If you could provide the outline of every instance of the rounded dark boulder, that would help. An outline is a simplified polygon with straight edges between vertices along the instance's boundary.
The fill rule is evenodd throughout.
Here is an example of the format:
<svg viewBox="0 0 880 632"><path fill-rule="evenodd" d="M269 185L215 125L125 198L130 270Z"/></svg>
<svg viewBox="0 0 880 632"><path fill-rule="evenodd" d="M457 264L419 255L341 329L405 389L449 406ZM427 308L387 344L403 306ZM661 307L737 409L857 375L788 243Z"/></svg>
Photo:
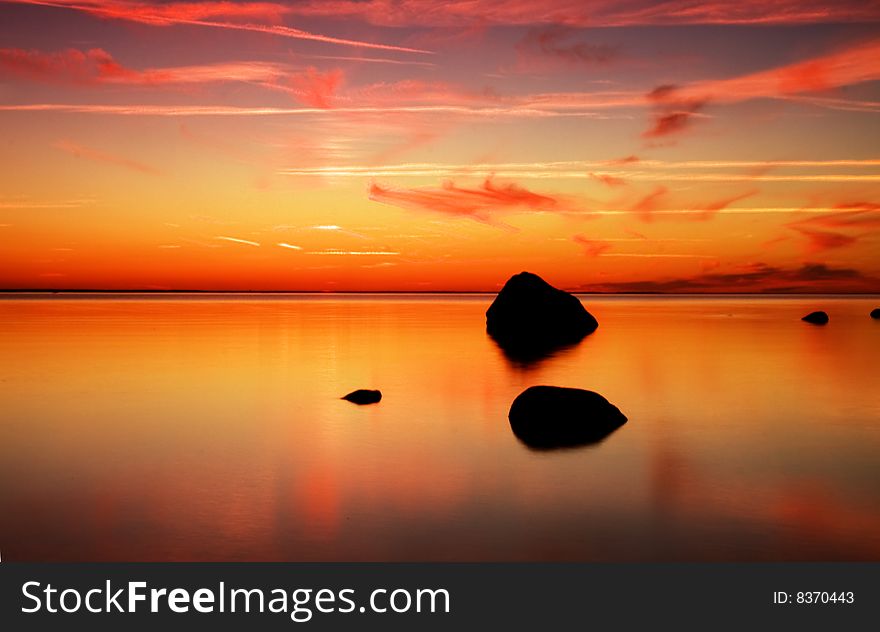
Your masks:
<svg viewBox="0 0 880 632"><path fill-rule="evenodd" d="M382 399L382 393L378 390L358 389L340 398L359 405L363 405L377 403Z"/></svg>
<svg viewBox="0 0 880 632"><path fill-rule="evenodd" d="M802 321L813 324L820 325L826 325L829 321L829 317L827 313L823 311L816 311L808 314L801 319Z"/></svg>
<svg viewBox="0 0 880 632"><path fill-rule="evenodd" d="M870 313L871 318L876 319L880 319L880 308L874 308Z"/></svg>
<svg viewBox="0 0 880 632"><path fill-rule="evenodd" d="M530 448L541 450L579 446L598 443L625 423L628 419L619 409L598 393L588 390L543 385L528 388L515 398L511 406L508 417L514 435Z"/></svg>
<svg viewBox="0 0 880 632"><path fill-rule="evenodd" d="M598 323L574 295L554 287L533 273L523 272L510 278L495 298L486 313L486 331L510 356L528 359L548 354L557 348L575 344L598 328Z"/></svg>

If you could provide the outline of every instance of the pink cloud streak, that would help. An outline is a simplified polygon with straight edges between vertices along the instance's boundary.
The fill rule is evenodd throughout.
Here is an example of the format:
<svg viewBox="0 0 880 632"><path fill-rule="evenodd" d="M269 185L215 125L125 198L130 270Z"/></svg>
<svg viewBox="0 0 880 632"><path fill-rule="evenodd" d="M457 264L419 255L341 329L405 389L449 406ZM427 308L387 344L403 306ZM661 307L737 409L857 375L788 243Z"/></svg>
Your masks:
<svg viewBox="0 0 880 632"><path fill-rule="evenodd" d="M444 27L483 25L518 25L555 24L578 27L611 27L645 25L707 24L779 25L834 22L877 21L880 17L880 8L874 3L847 0L831 3L820 0L779 0L769 3L758 0L711 0L700 2L689 0L636 0L629 2L614 0L548 0L538 3L527 0L510 0L504 3L493 0L451 0L441 3L431 0L310 0L291 7L291 12L299 15L343 19L360 19L375 25L401 27L405 26Z"/></svg>
<svg viewBox="0 0 880 632"><path fill-rule="evenodd" d="M177 2L162 4L132 0L0 0L6 3L21 4L69 9L87 13L103 19L121 20L162 27L177 25L187 25L256 32L283 37L354 47L412 53L429 54L426 50L323 35L279 24L282 15L292 12L290 6L276 3L242 3L219 1L193 2ZM254 22L242 21L250 20L263 20Z"/></svg>
<svg viewBox="0 0 880 632"><path fill-rule="evenodd" d="M152 86L236 81L265 82L275 81L285 75L285 70L281 65L261 62L232 62L202 65L136 70L124 66L103 49L96 48L87 50L69 49L53 52L8 48L0 49L0 68L10 75L30 80L50 83L101 84Z"/></svg>
<svg viewBox="0 0 880 632"><path fill-rule="evenodd" d="M573 235L572 240L583 248L584 252L587 256L594 257L600 256L608 251L613 247L612 243L608 241L588 238L583 235Z"/></svg>
<svg viewBox="0 0 880 632"><path fill-rule="evenodd" d="M501 211L529 210L538 211L560 211L565 209L561 199L547 194L539 194L514 183L498 184L490 177L485 179L479 187L471 188L457 186L451 181L445 181L441 188L399 188L380 185L374 182L370 185L369 196L371 200L407 209L429 211L460 217L467 217L486 224L507 229L513 228L500 222L494 217L494 213Z"/></svg>

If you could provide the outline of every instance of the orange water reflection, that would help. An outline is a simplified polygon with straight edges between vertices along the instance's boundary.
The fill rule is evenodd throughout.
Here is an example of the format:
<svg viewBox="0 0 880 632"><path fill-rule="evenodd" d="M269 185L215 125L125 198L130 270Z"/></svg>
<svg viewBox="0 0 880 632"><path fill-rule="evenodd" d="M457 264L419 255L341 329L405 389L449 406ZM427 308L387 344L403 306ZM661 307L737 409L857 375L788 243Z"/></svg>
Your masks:
<svg viewBox="0 0 880 632"><path fill-rule="evenodd" d="M586 298L601 327L576 347L526 368L510 364L484 332L482 315L490 297L288 297L61 300L0 300L0 420L0 549L5 560L567 560L880 559L880 397L880 380L874 367L880 344L880 325L866 316L876 300L824 298ZM622 408L631 421L598 446L550 453L533 453L514 438L505 417L511 401L525 387L541 383L592 388ZM383 389L383 401L375 406L355 407L338 396L360 387ZM828 327L805 326L798 317L820 306L832 315Z"/></svg>

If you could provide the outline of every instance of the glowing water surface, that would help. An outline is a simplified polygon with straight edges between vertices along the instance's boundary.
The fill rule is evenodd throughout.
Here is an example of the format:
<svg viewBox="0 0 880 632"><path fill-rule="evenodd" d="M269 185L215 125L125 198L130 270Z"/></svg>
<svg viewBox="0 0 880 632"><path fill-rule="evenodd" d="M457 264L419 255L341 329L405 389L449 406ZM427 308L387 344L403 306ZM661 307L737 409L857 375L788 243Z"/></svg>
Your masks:
<svg viewBox="0 0 880 632"><path fill-rule="evenodd" d="M880 323L867 317L879 299L827 297L581 297L601 326L581 344L528 367L511 363L484 332L484 313L492 296L365 295L119 296L0 299L0 553L8 560L880 560ZM506 416L516 394L534 383L581 387L601 392L630 418L628 423L598 445L557 451L532 451L513 436ZM354 388L380 388L385 396L378 405L359 407L338 398ZM815 309L828 310L832 322L824 328L801 323L799 317Z"/></svg>

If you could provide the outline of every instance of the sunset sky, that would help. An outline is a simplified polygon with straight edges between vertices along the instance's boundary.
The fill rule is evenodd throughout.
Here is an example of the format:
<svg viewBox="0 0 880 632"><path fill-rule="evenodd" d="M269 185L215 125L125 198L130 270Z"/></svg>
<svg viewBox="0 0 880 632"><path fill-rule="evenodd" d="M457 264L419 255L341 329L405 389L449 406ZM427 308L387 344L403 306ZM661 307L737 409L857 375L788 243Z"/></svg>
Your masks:
<svg viewBox="0 0 880 632"><path fill-rule="evenodd" d="M582 291L747 292L880 292L880 1L630 0L625 1L343 0L292 2L146 2L122 0L0 0L0 289L104 289L493 291L516 271L529 270L566 289Z"/></svg>

